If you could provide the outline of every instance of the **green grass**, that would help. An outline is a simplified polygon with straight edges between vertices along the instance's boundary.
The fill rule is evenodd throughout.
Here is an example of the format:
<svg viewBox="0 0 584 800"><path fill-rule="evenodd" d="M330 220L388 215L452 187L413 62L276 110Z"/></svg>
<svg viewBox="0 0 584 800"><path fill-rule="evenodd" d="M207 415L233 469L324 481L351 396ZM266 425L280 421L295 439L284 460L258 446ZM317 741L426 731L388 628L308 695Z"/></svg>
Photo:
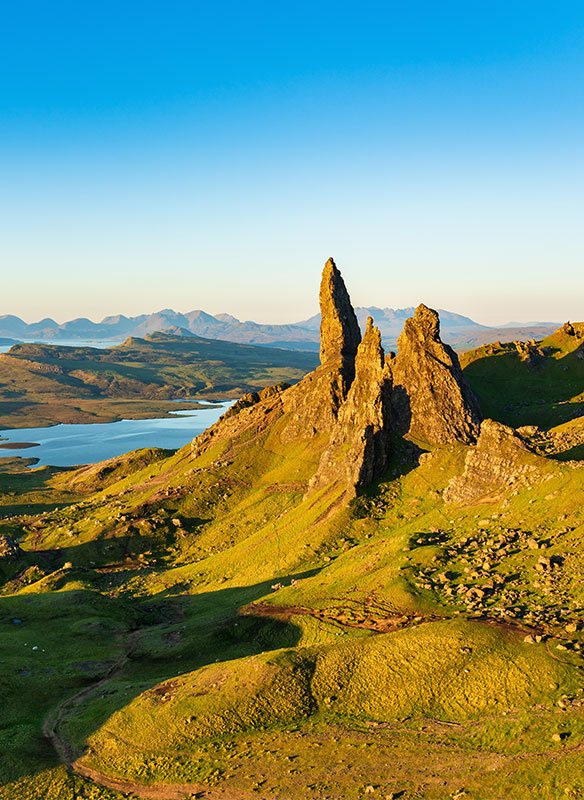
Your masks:
<svg viewBox="0 0 584 800"><path fill-rule="evenodd" d="M514 343L487 345L461 355L461 361L465 378L478 397L483 415L513 426L532 425L549 428L584 415L584 378L583 339L566 334L561 329L537 344L544 356L535 358L533 363L523 360ZM584 330L584 323L574 326L579 330Z"/></svg>

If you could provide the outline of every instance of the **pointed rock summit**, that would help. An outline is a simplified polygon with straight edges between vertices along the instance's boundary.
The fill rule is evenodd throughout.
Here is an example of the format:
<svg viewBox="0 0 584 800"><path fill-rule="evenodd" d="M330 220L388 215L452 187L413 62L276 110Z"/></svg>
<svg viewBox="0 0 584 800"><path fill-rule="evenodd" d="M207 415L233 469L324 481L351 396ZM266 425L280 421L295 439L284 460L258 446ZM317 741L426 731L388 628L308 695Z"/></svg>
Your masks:
<svg viewBox="0 0 584 800"><path fill-rule="evenodd" d="M360 328L341 274L331 257L326 263L323 270L319 295L321 315L320 338L320 352L321 366L289 391L285 397L286 410L291 412L292 418L282 434L283 442L310 437L324 432L329 433L336 421L339 408L345 401L355 374L355 360L361 337Z"/></svg>
<svg viewBox="0 0 584 800"><path fill-rule="evenodd" d="M321 314L320 337L320 358L322 366L339 365L343 368L347 368L350 372L354 371L354 361L361 338L361 334L356 316L353 308L343 279L333 259L329 258L325 265L322 275L319 296L319 301Z"/></svg>
<svg viewBox="0 0 584 800"><path fill-rule="evenodd" d="M393 410L398 432L435 444L442 444L452 442L475 443L479 434L480 414L477 401L465 380L456 353L440 339L439 313L420 303L413 317L406 320L403 331L398 340L398 355L390 362L393 381Z"/></svg>

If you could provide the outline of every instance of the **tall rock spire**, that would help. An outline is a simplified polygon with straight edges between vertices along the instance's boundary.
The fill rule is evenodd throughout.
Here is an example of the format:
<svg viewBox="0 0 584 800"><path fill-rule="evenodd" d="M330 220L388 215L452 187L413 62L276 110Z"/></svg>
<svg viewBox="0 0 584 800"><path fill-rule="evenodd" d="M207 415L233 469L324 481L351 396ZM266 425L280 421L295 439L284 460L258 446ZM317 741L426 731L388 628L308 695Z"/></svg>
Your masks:
<svg viewBox="0 0 584 800"><path fill-rule="evenodd" d="M352 373L354 361L361 338L361 334L355 313L343 279L333 259L329 258L324 267L320 286L319 299L321 314L320 339L320 357L322 366L333 365L348 367Z"/></svg>
<svg viewBox="0 0 584 800"><path fill-rule="evenodd" d="M456 353L440 339L439 314L421 303L417 308L413 317L407 320L398 341L398 356L390 362L393 382L393 415L399 432L435 444L454 442L475 443L479 432L480 416L478 404L463 376Z"/></svg>
<svg viewBox="0 0 584 800"><path fill-rule="evenodd" d="M319 297L321 313L320 340L320 353L321 365L285 394L284 401L287 411L291 412L291 418L282 433L283 442L307 438L324 433L330 433L336 421L339 409L345 401L355 375L355 360L361 337L358 322L342 277L331 257L325 264L322 275Z"/></svg>
<svg viewBox="0 0 584 800"><path fill-rule="evenodd" d="M346 400L340 408L336 423L332 430L328 446L323 452L315 475L309 483L308 494L327 484L335 483L345 486L345 496L354 497L357 488L366 486L382 475L387 467L390 450L390 425L391 381L389 368L385 361L380 332L373 324L373 320L369 316L364 337L358 347L355 363L355 375Z"/></svg>

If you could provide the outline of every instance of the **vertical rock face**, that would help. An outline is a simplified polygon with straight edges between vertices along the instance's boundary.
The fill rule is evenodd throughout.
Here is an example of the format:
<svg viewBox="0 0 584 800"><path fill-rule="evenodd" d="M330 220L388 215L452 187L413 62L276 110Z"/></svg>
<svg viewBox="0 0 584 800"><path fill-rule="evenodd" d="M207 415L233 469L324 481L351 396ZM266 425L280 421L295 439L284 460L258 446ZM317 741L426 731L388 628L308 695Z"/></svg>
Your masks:
<svg viewBox="0 0 584 800"><path fill-rule="evenodd" d="M308 494L327 484L336 483L345 485L347 496L354 496L357 488L368 485L385 472L390 452L390 424L391 382L389 369L385 362L380 333L369 316L364 336L358 348L355 360L355 377L350 387L346 401L341 407L327 447L322 454L317 471L308 488Z"/></svg>
<svg viewBox="0 0 584 800"><path fill-rule="evenodd" d="M319 297L321 314L320 349L321 366L288 391L284 396L285 410L291 414L291 419L282 433L282 441L290 441L310 437L325 432L330 432L336 421L339 409L345 400L355 374L355 359L361 336L359 326L346 288L340 272L331 257L326 263L322 275Z"/></svg>
<svg viewBox="0 0 584 800"><path fill-rule="evenodd" d="M361 337L358 322L342 277L332 257L326 262L322 275L319 296L321 315L320 338L320 357L322 366L338 366L349 371L349 384L354 373L354 362Z"/></svg>
<svg viewBox="0 0 584 800"><path fill-rule="evenodd" d="M390 362L393 382L393 410L397 431L436 444L453 442L474 443L479 433L480 415L478 404L463 376L456 353L440 340L439 315L421 303L416 310L414 316L406 321L403 331L398 340L398 356Z"/></svg>

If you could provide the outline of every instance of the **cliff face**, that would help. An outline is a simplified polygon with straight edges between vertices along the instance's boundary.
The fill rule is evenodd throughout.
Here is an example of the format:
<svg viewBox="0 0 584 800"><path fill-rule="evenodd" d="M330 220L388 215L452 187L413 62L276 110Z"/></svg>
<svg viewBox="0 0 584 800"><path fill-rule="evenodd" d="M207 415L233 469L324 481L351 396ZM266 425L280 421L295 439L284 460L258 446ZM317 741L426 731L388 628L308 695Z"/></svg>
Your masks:
<svg viewBox="0 0 584 800"><path fill-rule="evenodd" d="M357 319L342 277L332 257L326 262L322 275L319 296L321 315L320 338L320 360L323 367L331 366L339 368L349 386L352 382L355 372L355 360L361 339L361 334Z"/></svg>
<svg viewBox="0 0 584 800"><path fill-rule="evenodd" d="M409 435L434 444L443 444L453 442L474 443L479 435L480 414L477 402L463 376L456 353L440 339L439 315L421 303L416 310L414 316L406 321L403 331L398 340L398 355L391 362L393 385L392 402L396 428L403 435Z"/></svg>

